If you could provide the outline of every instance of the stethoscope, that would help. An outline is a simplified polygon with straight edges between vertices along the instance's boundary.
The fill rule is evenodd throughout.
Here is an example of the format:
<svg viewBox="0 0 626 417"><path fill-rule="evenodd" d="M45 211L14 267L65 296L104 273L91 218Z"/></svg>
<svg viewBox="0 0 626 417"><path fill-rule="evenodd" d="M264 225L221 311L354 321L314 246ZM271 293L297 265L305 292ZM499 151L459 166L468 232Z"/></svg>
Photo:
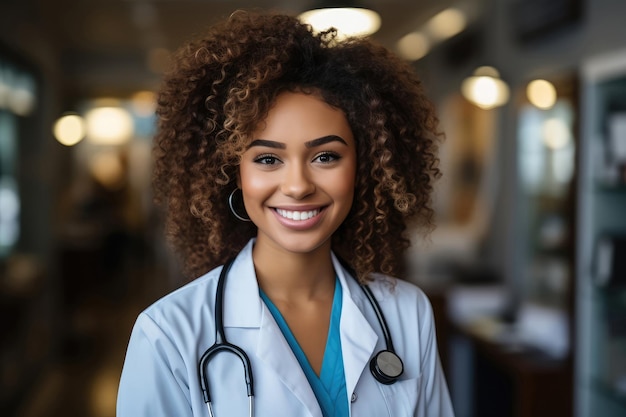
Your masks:
<svg viewBox="0 0 626 417"><path fill-rule="evenodd" d="M199 363L199 377L204 401L207 406L210 417L214 417L206 369L211 359L221 352L227 352L238 356L243 365L244 375L249 401L249 416L254 417L254 386L252 369L249 357L241 348L228 342L225 336L223 321L223 298L225 282L229 271L234 261L232 258L222 268L218 282L215 303L215 324L216 332L215 343L204 352ZM387 349L377 353L370 361L370 370L375 379L382 384L389 385L396 382L403 372L403 362L395 352L387 324L379 304L368 286L360 284L360 287L364 292L375 313L383 333ZM346 263L342 261L343 267L351 271Z"/></svg>

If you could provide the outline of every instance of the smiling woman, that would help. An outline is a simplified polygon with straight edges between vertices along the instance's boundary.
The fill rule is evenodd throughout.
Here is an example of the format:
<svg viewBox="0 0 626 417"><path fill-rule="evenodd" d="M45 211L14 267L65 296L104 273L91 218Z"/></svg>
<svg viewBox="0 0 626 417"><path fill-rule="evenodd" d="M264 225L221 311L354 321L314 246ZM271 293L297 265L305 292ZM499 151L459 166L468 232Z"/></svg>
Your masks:
<svg viewBox="0 0 626 417"><path fill-rule="evenodd" d="M398 415L450 417L454 414L438 357L432 309L421 289L397 278L409 239L404 235L409 221L431 227L431 187L437 175L437 119L411 67L387 50L361 38L338 41L334 31L317 33L291 16L238 12L177 52L173 69L165 78L158 102L159 130L156 137L155 190L164 207L170 240L193 281L155 303L138 316L130 341L119 390L117 416L232 416L250 414L330 417L354 415L375 417Z"/></svg>

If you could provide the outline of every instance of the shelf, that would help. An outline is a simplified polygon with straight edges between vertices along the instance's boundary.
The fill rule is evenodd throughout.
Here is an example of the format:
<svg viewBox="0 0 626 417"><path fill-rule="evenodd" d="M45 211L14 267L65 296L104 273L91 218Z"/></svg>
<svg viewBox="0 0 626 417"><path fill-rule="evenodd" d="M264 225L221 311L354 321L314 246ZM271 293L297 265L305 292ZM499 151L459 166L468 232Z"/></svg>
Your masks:
<svg viewBox="0 0 626 417"><path fill-rule="evenodd" d="M612 116L626 112L626 49L621 53L615 52L589 60L582 66L584 103L581 114L581 151L578 155L579 160L578 185L580 207L577 213L577 256L576 277L579 288L583 288L580 299L576 300L580 313L577 318L577 385L581 391L577 397L578 417L616 417L626 416L626 287L615 281L603 287L594 277L601 276L613 276L614 256L624 256L620 253L598 259L597 246L605 238L626 235L626 179L623 172L621 146L614 144L623 123Z"/></svg>

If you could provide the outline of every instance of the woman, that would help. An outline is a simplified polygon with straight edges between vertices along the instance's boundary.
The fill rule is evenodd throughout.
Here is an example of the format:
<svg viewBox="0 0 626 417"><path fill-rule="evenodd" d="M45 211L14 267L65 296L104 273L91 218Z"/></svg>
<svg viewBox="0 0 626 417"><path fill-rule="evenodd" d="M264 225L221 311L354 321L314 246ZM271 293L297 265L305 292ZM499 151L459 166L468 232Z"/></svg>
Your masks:
<svg viewBox="0 0 626 417"><path fill-rule="evenodd" d="M117 417L162 416L246 416L253 407L258 416L454 416L438 357L432 311L426 296L412 284L397 279L408 240L404 234L409 220L430 228L432 218L430 199L433 179L438 176L436 117L411 68L382 47L361 39L337 42L333 31L316 34L290 16L237 13L179 51L161 90L158 106L159 130L156 139L155 187L157 200L165 206L168 236L192 282L161 299L140 314L131 335L119 390ZM359 284L368 284L370 295Z"/></svg>

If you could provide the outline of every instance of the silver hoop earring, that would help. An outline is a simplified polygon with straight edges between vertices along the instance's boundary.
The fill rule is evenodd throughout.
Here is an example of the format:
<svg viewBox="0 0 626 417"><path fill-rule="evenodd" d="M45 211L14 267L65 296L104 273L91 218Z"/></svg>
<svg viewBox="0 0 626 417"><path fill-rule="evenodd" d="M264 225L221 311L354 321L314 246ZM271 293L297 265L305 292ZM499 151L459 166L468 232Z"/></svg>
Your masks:
<svg viewBox="0 0 626 417"><path fill-rule="evenodd" d="M241 191L241 189L239 188L235 188L230 194L228 199L228 203L231 211L236 218L242 221L246 222L250 222L252 220L248 217L243 217L236 212L233 205L233 197L236 191ZM242 203L243 201L243 193L242 195Z"/></svg>

